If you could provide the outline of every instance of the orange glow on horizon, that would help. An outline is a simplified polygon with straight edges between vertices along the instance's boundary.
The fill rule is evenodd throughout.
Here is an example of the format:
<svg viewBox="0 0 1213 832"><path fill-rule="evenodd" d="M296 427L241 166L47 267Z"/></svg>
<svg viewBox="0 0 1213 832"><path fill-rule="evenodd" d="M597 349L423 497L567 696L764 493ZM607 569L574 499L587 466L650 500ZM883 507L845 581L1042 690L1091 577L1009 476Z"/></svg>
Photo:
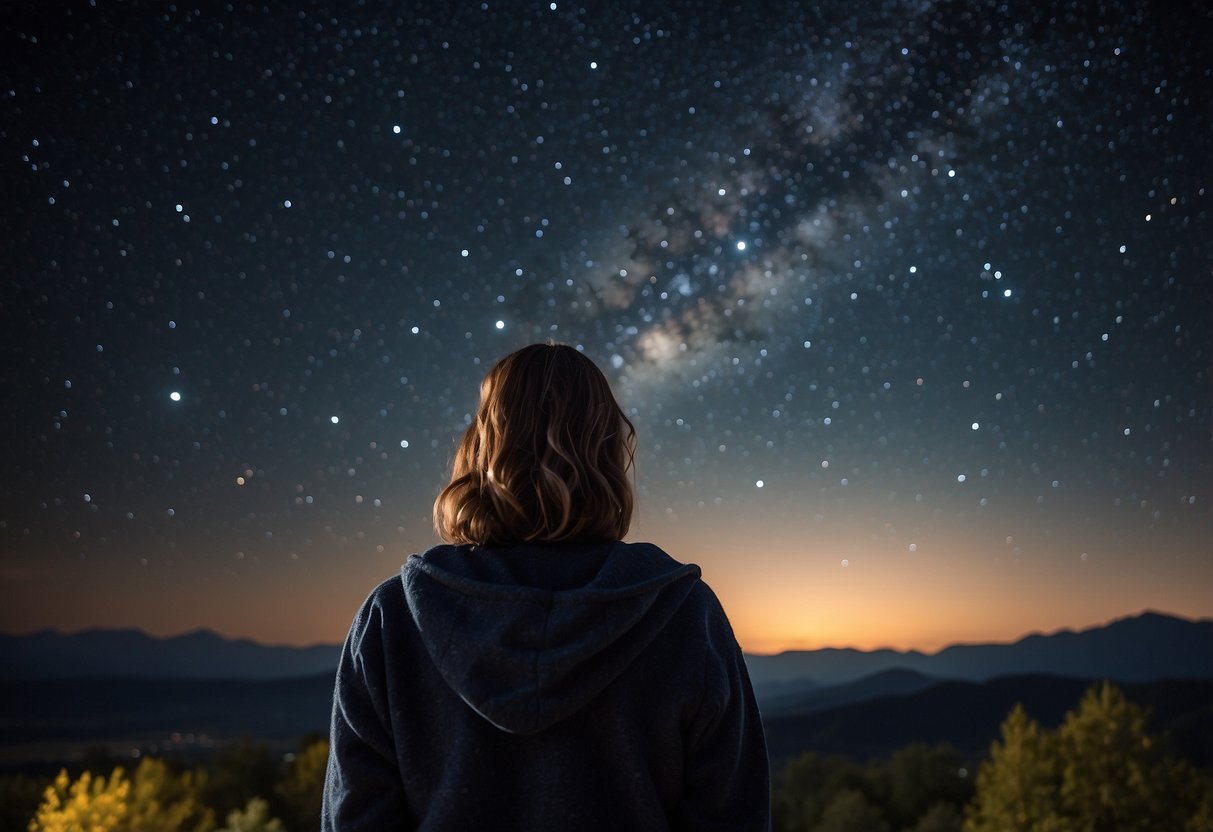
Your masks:
<svg viewBox="0 0 1213 832"><path fill-rule="evenodd" d="M1079 544L1063 539L1007 541L995 522L969 528L917 526L901 532L890 521L874 531L839 521L762 524L761 518L745 527L764 529L760 544L726 516L704 517L694 523L658 521L632 539L653 541L684 562L697 562L728 614L743 650L761 654L829 648L917 650L930 653L957 643L1011 643L1029 634L1091 628L1150 609L1196 620L1213 615L1213 559L1191 556L1182 569L1159 567L1143 575L1121 553L1141 541L1100 540L1090 533ZM396 575L408 552L424 550L429 542L421 539L396 551L302 560L290 565L247 565L221 573L183 563L172 571L138 567L115 579L111 569L100 563L64 560L10 570L6 576L12 590L0 615L0 632L29 632L47 627L70 633L90 628L137 628L161 638L207 628L227 638L247 638L270 645L303 646L340 643L361 602L380 581Z"/></svg>

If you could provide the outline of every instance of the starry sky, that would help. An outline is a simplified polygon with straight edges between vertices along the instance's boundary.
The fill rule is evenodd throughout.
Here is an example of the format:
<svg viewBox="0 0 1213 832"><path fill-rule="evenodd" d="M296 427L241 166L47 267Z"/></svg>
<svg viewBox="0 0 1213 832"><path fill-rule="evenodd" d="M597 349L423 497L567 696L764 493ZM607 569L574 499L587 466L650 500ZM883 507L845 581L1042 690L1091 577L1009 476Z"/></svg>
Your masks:
<svg viewBox="0 0 1213 832"><path fill-rule="evenodd" d="M6 366L0 452L0 632L130 626L165 635L200 628L287 645L340 641L360 600L410 554L434 544L429 510L491 362L526 343L552 339L577 345L602 366L638 429L638 513L631 532L703 567L748 651L846 646L926 648L1097 624L1149 608L1196 618L1213 615L1213 308L1210 212L1213 7L1193 2L932 2L595 4L464 2L249 4L17 0L0 20L0 209L3 215L0 341Z"/></svg>

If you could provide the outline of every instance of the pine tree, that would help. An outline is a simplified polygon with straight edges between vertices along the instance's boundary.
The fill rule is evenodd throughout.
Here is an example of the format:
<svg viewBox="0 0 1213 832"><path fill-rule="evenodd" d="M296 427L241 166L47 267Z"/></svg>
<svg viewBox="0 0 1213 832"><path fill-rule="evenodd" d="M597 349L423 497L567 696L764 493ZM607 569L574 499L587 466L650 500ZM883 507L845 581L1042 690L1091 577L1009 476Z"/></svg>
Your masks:
<svg viewBox="0 0 1213 832"><path fill-rule="evenodd" d="M1127 700L1118 688L1107 682L1092 687L1055 733L1044 732L1017 705L1002 726L1002 741L994 743L990 759L982 765L977 778L977 794L966 810L965 832L1125 832L1163 830L1209 830L1210 804L1202 778L1187 765L1163 754L1157 739L1147 734L1147 711Z"/></svg>
<svg viewBox="0 0 1213 832"><path fill-rule="evenodd" d="M1185 778L1181 766L1161 755L1156 742L1146 731L1147 712L1127 699L1115 685L1105 682L1089 689L1077 709L1068 714L1057 734L1059 756L1061 763L1060 797L1062 812L1079 832L1131 832L1137 830L1181 829L1186 819L1178 789Z"/></svg>
<svg viewBox="0 0 1213 832"><path fill-rule="evenodd" d="M981 766L977 778L977 792L966 813L965 832L1070 832L1070 828L1062 822L1057 788L1058 770L1056 751L1051 739L1020 705L1016 705L1001 727L1001 740L993 743L990 759Z"/></svg>

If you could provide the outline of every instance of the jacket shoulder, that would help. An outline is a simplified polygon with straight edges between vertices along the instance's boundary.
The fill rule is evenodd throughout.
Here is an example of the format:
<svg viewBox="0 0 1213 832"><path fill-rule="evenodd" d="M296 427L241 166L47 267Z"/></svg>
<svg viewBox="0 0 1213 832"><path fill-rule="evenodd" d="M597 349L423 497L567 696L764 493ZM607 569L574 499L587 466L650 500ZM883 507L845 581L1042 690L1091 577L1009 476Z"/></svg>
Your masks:
<svg viewBox="0 0 1213 832"><path fill-rule="evenodd" d="M368 595L360 607L352 623L347 637L346 646L349 651L360 653L365 643L382 639L385 631L399 626L406 621L411 622L411 617L408 612L401 576L398 574L382 581Z"/></svg>
<svg viewBox="0 0 1213 832"><path fill-rule="evenodd" d="M404 589L401 575L397 574L380 582L368 595L361 608L360 613L392 613L404 608Z"/></svg>

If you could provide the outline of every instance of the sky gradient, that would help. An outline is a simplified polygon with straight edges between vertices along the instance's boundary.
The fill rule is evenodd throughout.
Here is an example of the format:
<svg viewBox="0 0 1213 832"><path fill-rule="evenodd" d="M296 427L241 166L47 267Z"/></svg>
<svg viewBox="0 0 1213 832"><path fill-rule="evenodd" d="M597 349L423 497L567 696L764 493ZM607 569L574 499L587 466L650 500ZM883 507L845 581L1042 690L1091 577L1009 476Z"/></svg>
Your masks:
<svg viewBox="0 0 1213 832"><path fill-rule="evenodd" d="M511 349L549 338L577 345L603 367L638 429L638 510L632 533L703 567L747 651L847 646L927 649L1101 623L1148 608L1194 617L1213 616L1213 308L1209 180L1213 12L1199 4L948 4L904 2L722 7L668 2L589 12L570 3L350 6L174 6L137 2L14 6L3 27L0 139L5 276L0 289L0 343L8 370L0 447L0 632L132 625L160 635L200 628L288 645L339 641L368 590L434 541L429 510L489 365Z"/></svg>

